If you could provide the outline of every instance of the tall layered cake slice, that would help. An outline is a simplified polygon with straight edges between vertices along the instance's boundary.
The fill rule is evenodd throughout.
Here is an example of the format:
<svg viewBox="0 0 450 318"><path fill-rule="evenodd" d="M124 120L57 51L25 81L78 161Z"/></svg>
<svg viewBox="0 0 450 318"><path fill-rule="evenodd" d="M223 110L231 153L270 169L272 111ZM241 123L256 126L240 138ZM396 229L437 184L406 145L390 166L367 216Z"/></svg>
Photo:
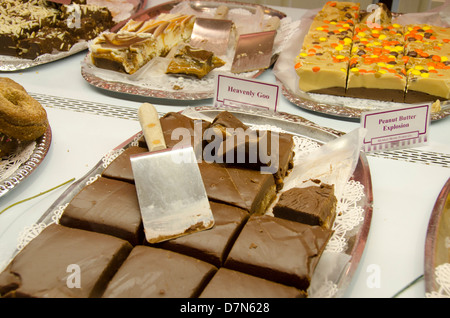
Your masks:
<svg viewBox="0 0 450 318"><path fill-rule="evenodd" d="M450 29L422 24L420 25L410 25L406 26L405 39L406 43L405 48L405 55L407 74L407 87L405 101L409 103L420 102L427 102L437 100L446 100L450 98Z"/></svg>

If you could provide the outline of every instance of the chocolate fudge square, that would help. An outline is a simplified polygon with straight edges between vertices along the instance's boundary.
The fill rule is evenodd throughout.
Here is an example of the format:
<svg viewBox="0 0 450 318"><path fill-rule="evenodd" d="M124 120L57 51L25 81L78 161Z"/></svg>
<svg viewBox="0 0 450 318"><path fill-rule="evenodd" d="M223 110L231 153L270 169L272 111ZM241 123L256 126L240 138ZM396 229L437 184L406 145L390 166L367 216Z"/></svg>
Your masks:
<svg viewBox="0 0 450 318"><path fill-rule="evenodd" d="M274 206L273 211L274 216L303 223L311 225L319 225L330 229L335 219L337 200L334 194L334 185L321 184L320 186L311 186L303 188L292 188L282 193L276 205Z"/></svg>
<svg viewBox="0 0 450 318"><path fill-rule="evenodd" d="M201 298L306 298L307 294L305 292L293 287L284 285L261 278L236 271L225 268L220 268L199 296Z"/></svg>
<svg viewBox="0 0 450 318"><path fill-rule="evenodd" d="M222 162L261 171L263 169L274 174L278 189L282 188L284 178L293 167L294 147L293 135L286 133L273 132L269 130L252 130L246 125L231 113L227 111L223 111L216 116L211 124L210 128L214 130L216 137L222 140L218 147L217 152L211 155L215 156L217 162ZM276 160L271 160L276 157Z"/></svg>
<svg viewBox="0 0 450 318"><path fill-rule="evenodd" d="M225 258L228 253L231 246L248 217L248 212L239 208L230 205L209 201L215 222L215 224L213 228L177 238L161 243L158 247L164 248L194 257L210 263L218 267L222 265Z"/></svg>
<svg viewBox="0 0 450 318"><path fill-rule="evenodd" d="M273 175L269 174L264 174L258 171L239 167L234 167L216 163L210 163L203 161L199 163L200 171L208 197L211 200L228 204L241 208L251 213L262 214L275 197L276 193L276 187Z"/></svg>
<svg viewBox="0 0 450 318"><path fill-rule="evenodd" d="M197 297L206 283L217 270L215 266L188 256L159 248L140 245L135 247L132 251L129 256L108 285L103 295L104 298L187 298Z"/></svg>
<svg viewBox="0 0 450 318"><path fill-rule="evenodd" d="M216 135L220 137L223 140L230 136L231 136L230 132L235 129L239 129L244 130L250 128L241 121L230 112L226 111L222 111L216 116L212 122L210 127L214 130Z"/></svg>
<svg viewBox="0 0 450 318"><path fill-rule="evenodd" d="M134 183L134 176L130 160L130 156L137 154L148 152L147 148L136 146L131 146L126 149L106 167L102 174L103 177L106 177Z"/></svg>
<svg viewBox="0 0 450 318"><path fill-rule="evenodd" d="M331 232L318 226L312 226L267 215L261 216L251 216L245 225L232 248L225 262L224 267L271 280L306 291L309 286L312 275L322 253L330 237Z"/></svg>
<svg viewBox="0 0 450 318"><path fill-rule="evenodd" d="M208 122L201 120L195 120L177 112L169 112L159 119L167 148L172 148L176 146L191 146L195 149L202 149L205 144L203 137L204 132L210 124Z"/></svg>
<svg viewBox="0 0 450 318"><path fill-rule="evenodd" d="M99 177L96 181L86 186L74 197L66 208L60 219L60 224L70 227L78 228L111 235L127 240L133 245L135 245L142 241L143 235L141 215L140 208L135 187L133 184L126 182L103 177Z"/></svg>
<svg viewBox="0 0 450 318"><path fill-rule="evenodd" d="M269 130L256 130L252 131L236 131L235 135L229 136L219 144L215 162L223 162L229 165L243 167L269 174L273 174L277 185L277 189L282 189L284 179L293 166L294 150L294 142L292 134L274 132Z"/></svg>
<svg viewBox="0 0 450 318"><path fill-rule="evenodd" d="M77 298L100 297L109 281L133 248L127 241L111 236L78 229L74 229L55 224L47 227L22 250L17 255L8 266L0 275L0 296L5 297L61 298ZM75 276L77 269L80 276L79 285L71 285L77 283Z"/></svg>

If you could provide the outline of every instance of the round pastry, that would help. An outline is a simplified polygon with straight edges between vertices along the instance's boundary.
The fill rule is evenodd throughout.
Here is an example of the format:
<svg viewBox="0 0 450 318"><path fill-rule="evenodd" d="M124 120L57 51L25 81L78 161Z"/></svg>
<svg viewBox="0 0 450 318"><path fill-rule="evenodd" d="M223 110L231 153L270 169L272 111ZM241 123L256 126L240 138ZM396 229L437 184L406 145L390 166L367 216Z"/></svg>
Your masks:
<svg viewBox="0 0 450 318"><path fill-rule="evenodd" d="M10 87L18 89L23 91L26 92L26 91L23 86L19 84L13 80L7 77L0 77L0 87Z"/></svg>
<svg viewBox="0 0 450 318"><path fill-rule="evenodd" d="M10 153L22 142L35 140L44 134L48 127L47 113L40 103L33 98L18 84L12 81L1 79L0 85L0 158Z"/></svg>

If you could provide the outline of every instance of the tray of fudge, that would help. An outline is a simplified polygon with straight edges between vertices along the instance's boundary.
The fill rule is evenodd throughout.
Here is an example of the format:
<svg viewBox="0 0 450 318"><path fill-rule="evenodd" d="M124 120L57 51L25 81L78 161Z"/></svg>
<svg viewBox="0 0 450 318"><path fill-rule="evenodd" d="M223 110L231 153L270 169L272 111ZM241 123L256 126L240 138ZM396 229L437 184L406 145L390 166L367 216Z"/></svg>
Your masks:
<svg viewBox="0 0 450 318"><path fill-rule="evenodd" d="M105 91L130 95L179 100L198 100L212 98L214 94L214 82L216 74L223 73L246 78L256 78L272 65L287 42L290 33L295 23L283 13L261 5L230 1L181 1L177 0L154 6L136 15L115 32L105 32L90 42L89 51L81 67L82 76L90 84ZM246 47L258 48L265 47L252 54L258 54L256 60L249 57ZM264 60L268 63L255 65L255 61ZM238 57L242 57L242 62L236 67ZM238 44L244 36L243 44Z"/></svg>
<svg viewBox="0 0 450 318"><path fill-rule="evenodd" d="M123 20L129 19L132 15L145 8L146 0L74 0L60 1L26 0L15 1L11 0L3 0L0 4L0 19L2 27L0 34L0 71L16 71L55 61L87 49L89 41L101 33L112 28Z"/></svg>
<svg viewBox="0 0 450 318"><path fill-rule="evenodd" d="M438 195L429 220L427 231L425 247L425 269L424 273L425 283L425 290L427 298L445 298L450 296L450 282L448 278L450 271L450 245L449 241L450 235L450 179L448 179Z"/></svg>
<svg viewBox="0 0 450 318"><path fill-rule="evenodd" d="M447 117L450 113L450 21L442 17L438 11L419 14L402 14L392 13L382 4L374 5L371 11L363 10L356 3L331 1L318 10L310 10L303 16L299 29L292 37L291 45L281 53L273 70L283 89L283 94L289 101L303 109L343 118L360 118L362 112L423 103L431 104L431 120L437 120Z"/></svg>
<svg viewBox="0 0 450 318"><path fill-rule="evenodd" d="M354 149L353 133L344 134L317 125L299 116L256 110L203 107L186 108L183 112L169 112L159 118L167 148L188 147L202 150L198 165L214 219L213 228L150 244L145 238L131 158L149 151L142 131L137 133L106 154L90 172L70 186L52 205L37 222L20 236L17 249L0 271L0 296L5 297L55 297L212 298L269 298L342 297L356 270L364 249L371 223L373 199L370 170L364 153ZM213 134L222 142L239 131L257 135L256 148L248 147L248 159L255 150L270 156L270 160L219 161L209 158L221 158L216 144L210 139ZM263 147L262 136L270 136L270 146ZM273 167L263 173L262 167ZM76 274L82 273L81 284ZM189 133L180 135L180 128Z"/></svg>

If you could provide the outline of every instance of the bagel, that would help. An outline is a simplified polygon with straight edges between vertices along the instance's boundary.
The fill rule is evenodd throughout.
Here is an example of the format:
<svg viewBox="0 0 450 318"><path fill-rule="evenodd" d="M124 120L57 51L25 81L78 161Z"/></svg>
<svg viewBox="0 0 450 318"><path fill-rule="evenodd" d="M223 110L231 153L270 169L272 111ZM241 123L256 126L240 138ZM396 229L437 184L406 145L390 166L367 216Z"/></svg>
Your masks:
<svg viewBox="0 0 450 318"><path fill-rule="evenodd" d="M0 143L3 144L0 148L0 156L5 156L11 152L14 144L20 144L20 142L32 141L42 136L47 131L48 125L47 113L40 103L30 96L21 85L9 79L2 78L0 81Z"/></svg>

